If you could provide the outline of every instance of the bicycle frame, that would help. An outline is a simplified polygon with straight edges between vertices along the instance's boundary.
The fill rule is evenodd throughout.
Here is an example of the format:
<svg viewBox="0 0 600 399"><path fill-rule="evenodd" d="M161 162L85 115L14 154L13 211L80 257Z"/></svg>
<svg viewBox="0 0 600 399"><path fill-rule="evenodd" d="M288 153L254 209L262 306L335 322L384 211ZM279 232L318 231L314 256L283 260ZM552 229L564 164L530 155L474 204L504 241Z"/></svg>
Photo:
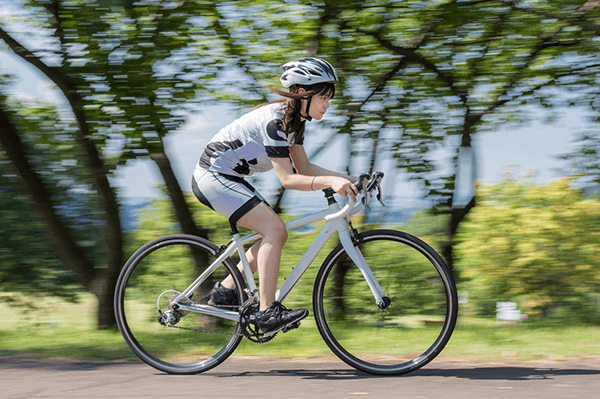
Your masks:
<svg viewBox="0 0 600 399"><path fill-rule="evenodd" d="M359 269L363 275L372 292L376 305L382 305L385 294L359 250L353 244L349 229L344 216L334 220L326 221L325 225L287 277L284 282L276 293L276 301L282 302L287 296L331 237L337 232L341 243L349 256ZM260 235L256 233L243 236L239 233L235 233L230 244L206 270L177 298L176 303L183 296L189 297L211 273L215 271L224 260L231 256L237 251L243 266L248 289L251 294L256 292L257 288L254 276L249 265L244 248L244 244L260 239ZM181 310L215 316L234 321L239 321L240 317L239 312L205 305L186 305L178 303ZM339 203L333 202L327 209L286 223L286 229L288 230L322 220L340 211ZM364 207L361 200L364 194L359 194L356 204L350 211L347 217L361 211Z"/></svg>

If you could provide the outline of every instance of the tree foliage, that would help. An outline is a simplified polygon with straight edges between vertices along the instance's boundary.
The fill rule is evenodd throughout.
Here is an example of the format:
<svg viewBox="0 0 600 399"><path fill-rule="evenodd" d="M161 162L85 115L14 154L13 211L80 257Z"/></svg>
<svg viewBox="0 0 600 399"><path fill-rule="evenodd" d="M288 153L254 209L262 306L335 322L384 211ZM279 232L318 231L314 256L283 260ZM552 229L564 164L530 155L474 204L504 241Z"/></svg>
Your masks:
<svg viewBox="0 0 600 399"><path fill-rule="evenodd" d="M126 2L106 0L97 2L27 1L30 11L24 14L23 21L37 29L24 32L11 33L0 26L0 36L12 51L52 81L63 94L74 120L72 144L81 151L81 160L94 192L103 223L95 234L102 239L98 249L104 256L92 258L75 238L66 219L54 206L51 191L43 177L44 171L29 159L27 146L23 146L24 127L15 121L15 113L2 107L0 115L6 128L2 133L3 146L22 188L30 198L53 249L66 268L72 271L78 283L97 296L99 301L98 322L101 326L114 325L112 301L115 282L123 262L123 237L116 194L107 177L115 166L135 157L149 156L159 167L178 215L179 224L184 232L200 235L204 232L195 225L163 146L162 137L183 124L185 104L196 96L203 76L208 73L195 66L209 64L208 57L198 58L189 44L203 42L191 32L192 20L212 19L202 14L215 8L211 3ZM65 123L55 123L50 134L60 135ZM41 45L33 39L44 34L50 46ZM70 157L70 148L64 147L62 156Z"/></svg>
<svg viewBox="0 0 600 399"><path fill-rule="evenodd" d="M100 241L96 232L102 225L88 181L88 174L81 164L81 152L75 143L73 127L63 123L54 105L29 101L25 103L10 100L7 104L12 111L13 119L23 133L21 137L31 163L35 165L43 182L47 185L51 194L50 201L52 207L68 225L73 236L89 257L96 259L101 258ZM6 153L0 155L1 163L0 179L2 188L0 200L3 216L0 228L2 238L2 259L0 263L2 271L2 290L6 292L16 291L57 295L73 299L76 291L72 273L65 270L61 262L47 245L43 233L45 227L40 221L30 218L34 211L25 190L19 190L13 179L15 171ZM62 129L57 135L56 128Z"/></svg>
<svg viewBox="0 0 600 399"><path fill-rule="evenodd" d="M457 227L475 203L474 198L464 206L454 202L456 177L459 173L458 158L440 159L441 150L457 153L459 147L471 147L475 134L491 131L501 124L523 122L540 117L539 106L576 105L596 110L597 74L600 68L596 42L600 29L600 9L595 2L584 1L450 0L424 2L415 0L389 1L300 3L254 1L250 9L245 5L232 3L222 7L223 12L245 16L239 20L222 26L239 54L238 66L252 77L250 84L263 81L276 84L277 67L290 58L308 54L326 57L338 68L340 80L334 103L336 107L321 124L350 138L350 155L369 158L369 168L379 167L390 154L409 179L418 181L426 196L436 201L440 211L451 215L449 226L449 240L443 251L448 263L452 266L452 243ZM308 132L308 139L330 142ZM473 187L475 176L467 176ZM260 40L265 40L268 46L259 46ZM475 151L473 170L479 154ZM270 46L276 39L277 46Z"/></svg>
<svg viewBox="0 0 600 399"><path fill-rule="evenodd" d="M67 220L54 208L53 189L35 191L36 183L52 186L43 176L46 171L26 156L10 158L17 152L5 150L34 203L34 209L50 233L46 235L59 258L83 286L99 297L101 324L112 324L111 290L123 260L123 241L117 196L108 178L115 168L134 158L151 158L159 168L180 228L186 233L207 235L195 222L165 150L164 137L182 126L189 114L201 112L208 101L226 101L246 110L271 96L266 87L278 85L281 64L292 58L308 55L324 56L338 68L340 79L334 106L323 126L334 134L324 139L311 125L306 139L329 144L338 133L349 140L349 166L353 157L367 157L369 170L380 166L385 158L392 156L396 165L420 183L427 196L437 200L441 211L450 215L448 240L443 252L451 267L454 232L475 203L474 198L464 207L454 203L457 159L439 160L439 150L471 146L473 136L502 124L540 117L528 111L563 104L585 107L596 113L600 62L597 50L600 9L594 1L548 0L372 0L364 2L326 1L318 3L258 0L249 2L188 0L179 2L106 0L84 1L32 0L23 2L29 8L18 17L27 29L18 31L7 18L0 27L0 37L11 50L57 85L68 105L74 123L55 122L53 130L68 135L70 142L55 146L70 160L76 146L81 165L104 223L98 235L102 257L90 257L72 233ZM15 111L2 108L0 115L10 128L12 148L20 147L25 127L15 122ZM45 141L52 133L47 129L36 140Z"/></svg>
<svg viewBox="0 0 600 399"><path fill-rule="evenodd" d="M0 176L0 216L2 220L0 227L0 235L2 239L0 246L0 279L2 283L1 288L3 292L20 292L29 296L41 293L45 295L49 294L73 300L79 287L75 283L71 274L64 270L63 265L53 252L49 249L41 232L43 226L36 220L31 220L32 209L30 204L23 195L18 192L8 177L11 173L6 173L6 162L2 162ZM0 300L5 300L10 298L2 296Z"/></svg>
<svg viewBox="0 0 600 399"><path fill-rule="evenodd" d="M457 248L461 280L471 288L469 298L479 306L479 311L489 314L495 311L495 301L515 301L526 307L525 312L532 316L548 316L566 308L574 320L600 322L597 305L600 294L600 250L597 244L600 239L600 200L583 198L581 190L570 188L574 178L567 178L544 185L537 185L528 180L518 181L510 174L504 181L491 186L480 186L478 192L479 204L469 215L460 230Z"/></svg>

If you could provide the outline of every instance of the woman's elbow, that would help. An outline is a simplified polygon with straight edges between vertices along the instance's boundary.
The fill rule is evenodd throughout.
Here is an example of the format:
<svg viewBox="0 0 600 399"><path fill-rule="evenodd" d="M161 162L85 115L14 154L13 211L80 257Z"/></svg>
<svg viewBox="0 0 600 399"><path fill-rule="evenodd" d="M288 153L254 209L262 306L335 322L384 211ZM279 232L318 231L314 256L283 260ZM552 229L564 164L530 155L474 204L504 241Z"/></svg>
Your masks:
<svg viewBox="0 0 600 399"><path fill-rule="evenodd" d="M287 190L291 189L295 189L295 186L291 181L287 180L285 181L281 181L282 187Z"/></svg>
<svg viewBox="0 0 600 399"><path fill-rule="evenodd" d="M309 169L303 166L295 166L296 173L300 175L307 175L308 170Z"/></svg>

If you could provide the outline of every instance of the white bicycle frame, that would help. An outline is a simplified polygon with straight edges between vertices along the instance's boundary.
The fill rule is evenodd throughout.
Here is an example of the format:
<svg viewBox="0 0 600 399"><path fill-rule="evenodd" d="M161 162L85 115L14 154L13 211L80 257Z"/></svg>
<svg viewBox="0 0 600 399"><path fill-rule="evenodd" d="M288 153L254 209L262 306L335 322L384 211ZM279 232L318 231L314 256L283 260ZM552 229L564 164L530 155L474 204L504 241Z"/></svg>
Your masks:
<svg viewBox="0 0 600 399"><path fill-rule="evenodd" d="M336 201L323 211L286 223L286 229L288 230L325 219L326 223L315 239L276 293L276 301L281 302L285 299L329 239L337 232L341 243L347 254L362 273L374 296L374 300L377 305L382 305L385 294L358 248L353 245L349 227L344 219L359 212L366 206L361 202L362 198L367 198L367 203L370 196L362 193L357 196L357 203L347 203L342 210ZM214 272L225 260L237 251L243 266L244 273L248 287L249 294L256 299L257 287L244 250L244 244L260 239L260 235L256 233L243 236L236 232L231 242L220 255L176 300L181 310L195 312L215 316L234 321L240 321L240 312L199 304L186 305L179 303L180 298L190 296L210 274Z"/></svg>

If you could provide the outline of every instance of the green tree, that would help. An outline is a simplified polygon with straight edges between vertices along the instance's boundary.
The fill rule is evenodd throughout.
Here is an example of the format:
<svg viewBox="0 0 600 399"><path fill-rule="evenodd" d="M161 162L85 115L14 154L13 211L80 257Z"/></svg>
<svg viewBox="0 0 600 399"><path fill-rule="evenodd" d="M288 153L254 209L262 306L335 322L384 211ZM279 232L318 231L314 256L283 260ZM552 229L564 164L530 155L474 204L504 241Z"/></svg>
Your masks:
<svg viewBox="0 0 600 399"><path fill-rule="evenodd" d="M479 311L488 314L495 312L495 301L515 301L529 308L525 312L537 318L550 315L565 307L574 320L598 323L597 297L600 291L600 250L597 244L600 238L600 202L596 199L584 199L581 190L570 188L574 178L568 178L552 182L548 185L537 185L526 179L519 181L509 174L506 179L495 185L478 187L479 204L469 215L460 228L457 248L461 277L469 288L469 300L479 306Z"/></svg>
<svg viewBox="0 0 600 399"><path fill-rule="evenodd" d="M36 103L29 100L27 105L14 101L8 102L14 123L24 132L21 139L30 164L38 171L39 177L48 188L52 207L69 228L78 243L91 258L99 259L101 255L98 249L99 242L96 232L102 225L91 194L86 171L81 165L81 155L73 137L75 129L63 123L54 105ZM7 154L2 152L0 156L0 198L3 222L0 228L2 238L0 267L3 291L31 294L50 294L74 300L77 289L71 272L65 271L60 261L47 245L43 234L44 226L36 219L30 217L34 213L26 187L15 185L14 178L16 174ZM63 130L56 135L57 126ZM5 131L1 142L6 142ZM29 295L18 299L28 299ZM6 295L3 299L12 299Z"/></svg>
<svg viewBox="0 0 600 399"><path fill-rule="evenodd" d="M600 64L595 43L598 33L598 9L593 2L562 0L539 0L533 8L529 1L503 0L444 1L426 2L414 0L347 2L329 0L319 3L276 1L227 2L131 2L115 0L62 2L55 0L26 2L32 6L27 22L43 29L53 40L54 48L27 48L0 27L0 36L13 51L42 72L63 92L75 117L77 138L102 212L106 214L105 244L108 267L100 269L105 277L95 282L101 287L109 287L122 260L122 238L118 218L118 203L106 176L115 166L135 157L148 157L158 164L183 231L198 233L164 150L163 137L180 126L187 111L197 112L202 107L192 99L228 99L245 108L268 97L264 86L276 86L281 64L291 58L309 54L327 57L340 71L340 82L333 114L321 125L349 139L349 165L355 164L350 158L366 156L371 170L392 152L398 166L421 183L427 195L440 203L440 210L450 215L449 238L443 252L452 267L452 247L457 227L474 205L474 198L459 206L454 200L458 161L452 159L450 169L436 158L436 150L470 147L474 135L509 121L524 121L538 116L524 113L523 102L550 106L564 102L559 88L573 90L569 102L587 105L598 89L596 77ZM100 287L103 308L108 315L111 294ZM310 131L308 139L329 143L335 136L324 137ZM124 140L116 155L105 152L106 146ZM56 64L51 64L43 57L50 52ZM222 88L223 75L229 86Z"/></svg>
<svg viewBox="0 0 600 399"><path fill-rule="evenodd" d="M399 167L407 171L410 177L421 182L428 196L436 200L441 211L450 215L449 239L442 251L450 268L453 263L452 247L455 233L460 223L475 204L475 196L463 204L455 203L455 183L459 172L458 157L454 158L450 172L442 172L444 165L435 158L435 150L441 148L471 148L474 135L511 121L521 122L536 116L524 112L523 104L538 103L547 106L561 103L561 91L549 87L580 88L579 101L583 102L595 93L595 77L600 66L593 41L597 34L598 10L586 9L575 21L559 18L580 9L567 2L536 2L536 9L559 15L552 21L516 1L442 1L417 8L416 2L401 2L403 6L385 8L385 12L374 9L363 18L352 19L348 24L356 32L374 40L372 49L358 59L365 60L363 70L368 70L376 56L379 63L386 63L399 71L393 74L378 101L381 106L380 114L365 115L367 125L373 125L370 121L375 119L384 123L375 129L392 127L398 130L392 148ZM474 186L474 173L467 177Z"/></svg>
<svg viewBox="0 0 600 399"><path fill-rule="evenodd" d="M600 31L600 11L595 2L566 0L529 2L512 0L450 0L430 2L403 0L352 2L328 0L320 3L252 2L252 7L243 4L228 4L228 12L245 16L223 26L239 54L239 67L253 77L250 83L269 82L276 86L277 67L290 58L297 56L316 55L330 59L338 70L340 79L334 103L337 108L319 125L349 138L350 157L362 156L368 160L368 169L376 168L392 153L398 167L407 172L409 178L418 181L428 197L436 201L439 211L449 215L448 239L442 251L451 268L454 236L460 223L476 203L474 196L461 203L455 202L456 178L460 175L458 153L462 147L474 172L478 157L475 149L470 151L475 134L490 131L502 124L523 122L540 117L539 106L574 105L587 106L598 92L596 76L600 67L595 41ZM447 163L439 159L440 149L449 150L457 155ZM308 139L329 143L331 139L309 131ZM474 188L474 173L464 176ZM257 45L257 38L268 46Z"/></svg>
<svg viewBox="0 0 600 399"><path fill-rule="evenodd" d="M108 0L100 2L29 1L24 4L31 8L22 21L33 28L24 35L29 46L25 46L1 26L0 37L12 51L52 81L64 95L74 119L74 141L81 150L81 159L94 192L104 225L99 231L103 256L96 260L89 258L60 213L54 207L51 191L40 170L30 161L27 147L23 142L23 131L14 112L3 104L0 113L3 125L2 144L22 189L31 199L53 250L67 269L72 271L77 282L98 297L98 326L114 325L112 302L115 282L123 262L123 235L120 223L117 197L107 178L116 166L136 157L148 157L156 162L163 177L183 232L201 235L206 233L195 224L164 149L163 139L166 134L180 127L184 120L186 107L190 107L204 78L213 78L218 68L207 55L200 59L195 51L208 51L211 35L209 27L214 21L214 4L204 2L132 2ZM54 45L49 48L40 46L29 38L46 33ZM125 144L115 150L115 143L123 139ZM64 151L67 157L70 150L66 147ZM215 59L227 58L216 54ZM192 43L200 43L196 49ZM57 123L56 130L63 128ZM192 29L196 23L199 30Z"/></svg>

